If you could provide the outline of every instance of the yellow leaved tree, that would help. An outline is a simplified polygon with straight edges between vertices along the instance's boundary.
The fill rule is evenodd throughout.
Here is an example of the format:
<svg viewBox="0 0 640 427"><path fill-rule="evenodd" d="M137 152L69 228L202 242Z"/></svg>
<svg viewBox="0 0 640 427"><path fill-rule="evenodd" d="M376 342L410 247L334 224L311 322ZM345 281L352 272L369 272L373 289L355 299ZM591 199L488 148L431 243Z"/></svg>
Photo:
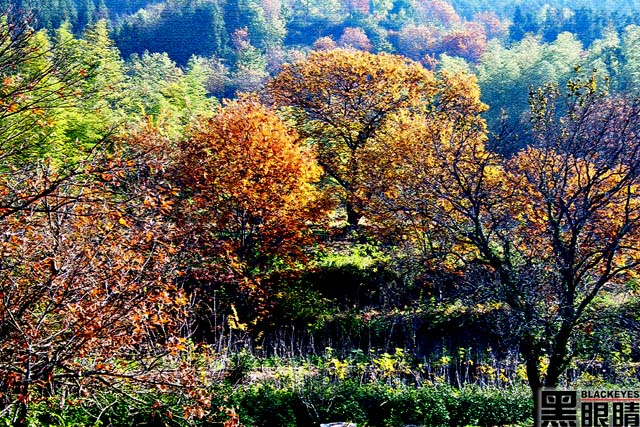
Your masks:
<svg viewBox="0 0 640 427"><path fill-rule="evenodd" d="M434 75L419 64L403 57L387 54L378 54L346 49L312 52L308 58L295 64L285 65L282 71L267 84L267 92L277 106L292 107L287 110L301 136L307 139L313 148L318 161L339 192L349 226L355 227L362 215L362 207L364 203L359 194L359 176L368 166L361 163L360 154L397 113L404 111L423 111L433 103L438 90L438 83Z"/></svg>
<svg viewBox="0 0 640 427"><path fill-rule="evenodd" d="M379 163L371 171L368 188L373 226L439 265L459 273L472 296L497 303L503 308L510 335L518 345L524 361L537 412L539 387L556 387L574 357L576 335L591 321L590 312L603 292L623 296L628 292L625 284L636 277L640 253L640 138L640 104L633 100L608 97L599 91L594 78L578 79L570 82L568 93L563 97L555 86L544 87L531 93L531 119L534 144L511 157L503 157L486 149L482 120L465 120L446 126L430 121L429 116L398 118L389 131L396 138L388 138L370 154Z"/></svg>

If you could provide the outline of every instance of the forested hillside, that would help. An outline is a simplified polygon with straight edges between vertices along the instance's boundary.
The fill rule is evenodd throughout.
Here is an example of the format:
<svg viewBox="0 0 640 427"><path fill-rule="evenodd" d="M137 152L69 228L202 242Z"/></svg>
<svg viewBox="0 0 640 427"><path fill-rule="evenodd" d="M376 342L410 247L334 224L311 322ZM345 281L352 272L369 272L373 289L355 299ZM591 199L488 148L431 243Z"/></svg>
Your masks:
<svg viewBox="0 0 640 427"><path fill-rule="evenodd" d="M67 21L75 35L82 33L87 24L106 19L112 37L124 60L150 53L165 54L183 70L197 62L206 76L208 94L219 98L233 97L239 92L257 90L286 63L300 58L311 48L349 47L374 52L396 53L420 62L429 69L466 70L478 76L483 99L491 108L487 116L491 130L499 134L502 118L512 128L526 110L528 88L549 81L566 82L575 66L579 64L587 71L595 67L616 91L632 91L638 66L635 54L640 16L635 2L510 2L381 1L337 1L197 0L158 2L126 1L66 1L29 3L36 15L35 26L54 31ZM21 3L11 2L17 8Z"/></svg>
<svg viewBox="0 0 640 427"><path fill-rule="evenodd" d="M536 391L542 387L638 387L640 223L640 16L636 2L539 2L410 0L256 0L84 1L5 2L0 18L0 421L8 425L316 426L323 422L348 421L370 426L485 426L530 425L540 406Z"/></svg>

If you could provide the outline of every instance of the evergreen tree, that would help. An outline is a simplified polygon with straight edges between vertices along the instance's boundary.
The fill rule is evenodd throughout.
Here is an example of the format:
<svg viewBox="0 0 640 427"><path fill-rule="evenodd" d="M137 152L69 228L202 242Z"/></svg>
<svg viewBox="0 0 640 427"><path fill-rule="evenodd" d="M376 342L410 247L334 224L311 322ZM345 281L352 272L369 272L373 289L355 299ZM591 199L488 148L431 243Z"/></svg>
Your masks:
<svg viewBox="0 0 640 427"><path fill-rule="evenodd" d="M640 93L640 89L637 84L640 78L640 26L632 25L626 28L622 36L621 54L623 62L620 84L621 89L627 91L632 92L636 94Z"/></svg>
<svg viewBox="0 0 640 427"><path fill-rule="evenodd" d="M226 31L227 24L223 18L221 6L218 1L203 2L196 0L190 0L186 2L175 1L141 10L124 20L117 31L116 38L118 46L126 57L133 53L141 54L145 51L161 53L165 52L180 65L186 65L192 55L205 56L226 56L228 52L229 37Z"/></svg>

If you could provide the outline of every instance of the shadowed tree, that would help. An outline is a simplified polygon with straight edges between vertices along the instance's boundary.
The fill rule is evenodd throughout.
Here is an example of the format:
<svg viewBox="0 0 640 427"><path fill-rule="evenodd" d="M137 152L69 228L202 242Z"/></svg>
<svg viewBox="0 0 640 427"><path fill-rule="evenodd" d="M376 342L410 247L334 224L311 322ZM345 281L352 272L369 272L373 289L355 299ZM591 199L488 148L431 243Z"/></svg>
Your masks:
<svg viewBox="0 0 640 427"><path fill-rule="evenodd" d="M390 144L384 149L389 167L380 166L385 173L383 185L374 192L377 210L370 217L383 229L390 223L412 232L406 237L429 259L436 259L449 268L463 272L485 268L486 283L475 283L475 293L502 306L510 320L510 334L518 341L537 409L539 388L557 386L576 353L573 340L579 330L587 324L596 299L603 292L621 296L628 292L624 284L636 278L640 252L640 138L640 104L635 100L606 97L597 90L596 78L570 80L568 95L563 99L555 86L546 86L531 93L531 109L533 144L508 159L484 149L482 128L463 127L454 132L440 131L425 124L405 124L408 133L420 142L409 147Z"/></svg>

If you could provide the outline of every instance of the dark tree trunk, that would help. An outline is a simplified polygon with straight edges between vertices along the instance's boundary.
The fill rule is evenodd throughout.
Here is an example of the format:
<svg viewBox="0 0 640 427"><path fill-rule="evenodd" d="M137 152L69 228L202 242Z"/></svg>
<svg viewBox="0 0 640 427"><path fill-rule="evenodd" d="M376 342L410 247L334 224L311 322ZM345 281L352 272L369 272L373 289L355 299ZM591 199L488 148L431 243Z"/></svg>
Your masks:
<svg viewBox="0 0 640 427"><path fill-rule="evenodd" d="M359 215L356 211L352 203L347 201L346 205L347 221L349 231L353 230L357 230L360 217Z"/></svg>
<svg viewBox="0 0 640 427"><path fill-rule="evenodd" d="M540 405L540 396L539 392L542 385L539 377L538 360L531 360L527 359L526 362L527 373L529 381L529 385L532 393L533 405L532 417L534 421L534 426L539 427L540 425L539 415Z"/></svg>
<svg viewBox="0 0 640 427"><path fill-rule="evenodd" d="M27 416L28 408L26 403L24 402L20 402L19 405L13 426L16 427L26 427L27 425Z"/></svg>
<svg viewBox="0 0 640 427"><path fill-rule="evenodd" d="M540 410L540 389L543 387L553 388L558 386L561 377L567 364L568 357L567 347L570 335L569 329L563 326L556 338L556 342L553 347L553 351L549 358L549 364L544 381L542 381L539 364L540 352L536 347L535 343L523 343L522 348L525 359L527 374L532 395L533 403L533 412L532 414L536 427L540 427L540 422L539 418Z"/></svg>
<svg viewBox="0 0 640 427"><path fill-rule="evenodd" d="M539 365L540 349L536 342L530 337L523 337L523 340L520 345L523 356L524 356L527 376L529 385L532 393L533 405L532 416L535 426L539 427L539 421L538 416L540 407L539 392L542 385Z"/></svg>

